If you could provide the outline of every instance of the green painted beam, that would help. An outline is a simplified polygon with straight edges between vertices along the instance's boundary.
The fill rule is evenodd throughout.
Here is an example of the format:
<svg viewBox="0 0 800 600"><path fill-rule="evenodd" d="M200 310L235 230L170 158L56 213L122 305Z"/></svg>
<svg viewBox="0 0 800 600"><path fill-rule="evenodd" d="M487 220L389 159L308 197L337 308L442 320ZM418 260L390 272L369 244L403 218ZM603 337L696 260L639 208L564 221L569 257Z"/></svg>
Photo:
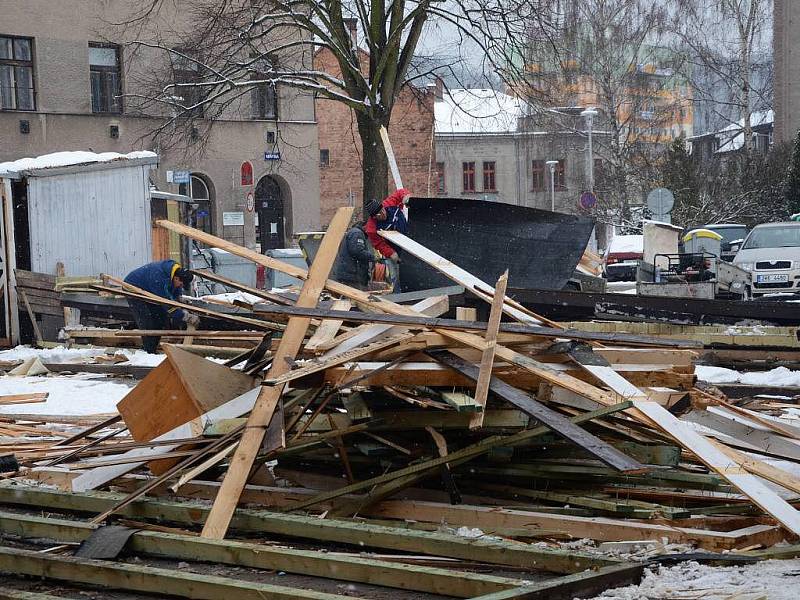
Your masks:
<svg viewBox="0 0 800 600"><path fill-rule="evenodd" d="M222 598L233 598L240 600L346 600L345 596L216 576L108 561L90 560L42 553L35 551L14 548L0 547L0 571L9 574L30 576L71 583L99 586L105 588L174 596L199 600L218 600Z"/></svg>
<svg viewBox="0 0 800 600"><path fill-rule="evenodd" d="M320 551L300 550L227 540L213 540L192 536L158 532L138 531L132 535L127 548L136 553L178 560L199 561L270 570L280 570L292 573L465 598L516 587L519 580L431 567L415 566L360 557L343 556ZM97 525L68 520L40 517L0 511L0 533L26 538L49 539L62 543L83 541L96 529Z"/></svg>
<svg viewBox="0 0 800 600"><path fill-rule="evenodd" d="M559 573L573 573L619 562L587 553L544 549L500 540L469 539L444 533L420 531L258 510L238 509L234 514L230 529L255 533L268 533L317 541L327 541L364 547L378 548L470 560L480 557L482 562L515 566ZM0 488L0 504L13 504L73 512L100 514L123 499L124 495L104 492L69 493L43 488L3 484ZM149 499L135 501L120 511L120 515L135 519L177 523L183 526L202 526L209 511L208 505L190 501L180 502Z"/></svg>

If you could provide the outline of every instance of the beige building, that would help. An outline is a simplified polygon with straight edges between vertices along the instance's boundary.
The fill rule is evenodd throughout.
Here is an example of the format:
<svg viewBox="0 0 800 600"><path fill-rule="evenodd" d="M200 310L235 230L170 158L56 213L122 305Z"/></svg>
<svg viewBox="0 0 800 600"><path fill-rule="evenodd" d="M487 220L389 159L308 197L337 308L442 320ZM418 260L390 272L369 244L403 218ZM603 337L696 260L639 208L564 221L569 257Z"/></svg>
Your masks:
<svg viewBox="0 0 800 600"><path fill-rule="evenodd" d="M779 143L784 141L791 142L795 137L800 126L800 35L797 30L800 25L800 3L796 0L774 0L774 28L773 35L774 57L774 77L775 141Z"/></svg>
<svg viewBox="0 0 800 600"><path fill-rule="evenodd" d="M215 111L206 109L194 140L179 145L153 135L170 114L146 101L146 81L180 76L191 82L192 68L171 63L167 52L126 45L134 34L139 40L153 34L164 45L164 30L173 34L181 29L183 11L190 2L163 3L175 13L161 14L151 30L109 26L124 20L135 3L118 0L0 0L0 143L0 162L61 151L80 150L125 152L141 149L155 150L160 156L159 168L152 172L152 184L164 191L191 194L198 205L193 217L196 226L257 250L289 246L294 232L319 228L319 152L313 98L310 94L264 85ZM311 57L292 57L287 60L304 60Z"/></svg>

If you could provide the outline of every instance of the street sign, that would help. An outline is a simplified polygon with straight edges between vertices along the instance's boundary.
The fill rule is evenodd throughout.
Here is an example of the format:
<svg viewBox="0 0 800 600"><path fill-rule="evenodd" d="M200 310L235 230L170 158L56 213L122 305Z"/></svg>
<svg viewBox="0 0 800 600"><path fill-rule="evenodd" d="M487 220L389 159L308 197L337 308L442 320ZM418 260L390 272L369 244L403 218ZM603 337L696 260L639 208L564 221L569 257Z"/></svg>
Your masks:
<svg viewBox="0 0 800 600"><path fill-rule="evenodd" d="M248 192L246 196L246 208L248 212L253 212L254 210L254 196L252 192Z"/></svg>
<svg viewBox="0 0 800 600"><path fill-rule="evenodd" d="M655 188L648 194L646 202L653 219L659 221L669 223L671 222L670 214L674 205L674 196L671 191L665 188Z"/></svg>
<svg viewBox="0 0 800 600"><path fill-rule="evenodd" d="M191 172L187 170L177 171L173 171L172 178L173 183L178 184L186 184L190 183L191 179Z"/></svg>
<svg viewBox="0 0 800 600"><path fill-rule="evenodd" d="M581 194L579 201L580 207L586 210L594 208L597 202L596 196L591 192L586 191Z"/></svg>
<svg viewBox="0 0 800 600"><path fill-rule="evenodd" d="M268 151L264 153L264 160L266 161L270 161L281 160L281 155L280 151Z"/></svg>

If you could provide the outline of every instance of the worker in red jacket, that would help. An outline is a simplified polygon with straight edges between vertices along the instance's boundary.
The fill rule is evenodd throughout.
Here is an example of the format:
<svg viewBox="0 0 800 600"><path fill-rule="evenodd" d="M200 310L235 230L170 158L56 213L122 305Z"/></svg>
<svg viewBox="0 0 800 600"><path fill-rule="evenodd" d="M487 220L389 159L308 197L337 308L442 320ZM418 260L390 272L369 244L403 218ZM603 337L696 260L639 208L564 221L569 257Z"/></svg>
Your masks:
<svg viewBox="0 0 800 600"><path fill-rule="evenodd" d="M365 226L365 230L372 246L380 253L383 258L389 273L388 282L394 287L399 280L399 257L395 248L384 238L378 234L378 230L393 230L403 234L407 233L407 221L403 209L411 195L409 191L403 188L399 188L380 203L374 200L367 205L366 209L370 217Z"/></svg>

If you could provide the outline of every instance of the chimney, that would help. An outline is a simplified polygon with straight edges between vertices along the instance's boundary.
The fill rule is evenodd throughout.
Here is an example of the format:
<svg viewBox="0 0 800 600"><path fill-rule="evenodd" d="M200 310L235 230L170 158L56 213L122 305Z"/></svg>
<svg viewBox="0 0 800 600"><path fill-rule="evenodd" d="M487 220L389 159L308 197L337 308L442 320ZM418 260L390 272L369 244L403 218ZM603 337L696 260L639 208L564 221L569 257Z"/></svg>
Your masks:
<svg viewBox="0 0 800 600"><path fill-rule="evenodd" d="M357 30L358 24L358 20L355 18L345 18L343 20L345 27L349 33L351 41L352 47L355 48L358 46L358 34Z"/></svg>
<svg viewBox="0 0 800 600"><path fill-rule="evenodd" d="M444 92L444 83L442 78L436 75L435 82L435 98L438 100L443 100Z"/></svg>

